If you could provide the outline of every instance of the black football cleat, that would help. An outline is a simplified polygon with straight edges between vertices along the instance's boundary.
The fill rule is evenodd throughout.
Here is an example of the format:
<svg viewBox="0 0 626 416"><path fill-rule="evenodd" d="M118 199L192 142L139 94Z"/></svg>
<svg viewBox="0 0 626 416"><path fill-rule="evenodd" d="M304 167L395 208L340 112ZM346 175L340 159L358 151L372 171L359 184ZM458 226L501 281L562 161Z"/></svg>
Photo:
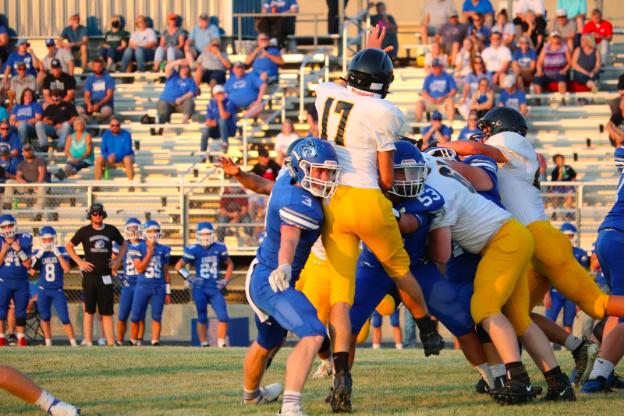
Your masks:
<svg viewBox="0 0 626 416"><path fill-rule="evenodd" d="M335 374L333 393L331 399L331 407L333 413L350 413L352 409L351 407L351 403L352 381L350 371L340 372Z"/></svg>
<svg viewBox="0 0 626 416"><path fill-rule="evenodd" d="M583 337L583 343L580 349L572 353L576 366L576 371L573 383L575 387L581 387L586 381L592 371L595 360L599 354L600 348L594 343Z"/></svg>
<svg viewBox="0 0 626 416"><path fill-rule="evenodd" d="M531 383L524 366L521 366L516 368L512 369L507 372L507 379L504 384L491 390L490 395L495 401L501 405L507 405L522 404L533 400L537 394ZM497 383L501 383L501 377Z"/></svg>
<svg viewBox="0 0 626 416"><path fill-rule="evenodd" d="M475 389L478 394L487 394L490 392L490 388L487 382L481 377L475 386Z"/></svg>
<svg viewBox="0 0 626 416"><path fill-rule="evenodd" d="M572 385L567 375L563 373L546 378L549 387L552 382L556 381L557 388L555 389L548 387L548 390L546 394L541 400L543 402L572 401L576 401L576 396Z"/></svg>

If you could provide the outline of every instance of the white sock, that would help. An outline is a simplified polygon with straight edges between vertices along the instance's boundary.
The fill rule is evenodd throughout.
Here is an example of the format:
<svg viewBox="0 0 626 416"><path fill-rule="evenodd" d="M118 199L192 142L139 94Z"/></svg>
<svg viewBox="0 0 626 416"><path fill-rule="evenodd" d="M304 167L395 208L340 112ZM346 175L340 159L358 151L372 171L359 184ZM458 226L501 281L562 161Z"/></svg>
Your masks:
<svg viewBox="0 0 626 416"><path fill-rule="evenodd" d="M6 337L4 333L0 333L0 338L6 338Z"/></svg>
<svg viewBox="0 0 626 416"><path fill-rule="evenodd" d="M93 343L89 342L88 341L85 345L88 347L92 347L93 345Z"/></svg>
<svg viewBox="0 0 626 416"><path fill-rule="evenodd" d="M596 358L592 371L588 379L594 379L600 376L608 379L609 376L614 369L615 365L606 359Z"/></svg>
<svg viewBox="0 0 626 416"><path fill-rule="evenodd" d="M505 364L497 364L495 365L489 366L489 368L494 379L498 378L496 377L506 376L506 368Z"/></svg>
<svg viewBox="0 0 626 416"><path fill-rule="evenodd" d="M35 405L36 405L46 412L48 412L48 411L52 405L55 399L55 398L46 391L42 389L42 392L40 396L35 403Z"/></svg>
<svg viewBox="0 0 626 416"><path fill-rule="evenodd" d="M17 336L18 340L24 338L25 338L25 334L23 333L17 333Z"/></svg>
<svg viewBox="0 0 626 416"><path fill-rule="evenodd" d="M565 347L570 351L572 351L572 352L582 344L583 340L571 334L570 334L567 339L565 343Z"/></svg>
<svg viewBox="0 0 626 416"><path fill-rule="evenodd" d="M157 343L159 343L159 341L157 340L152 340L151 343L153 345Z"/></svg>
<svg viewBox="0 0 626 416"><path fill-rule="evenodd" d="M293 406L300 406L301 392L289 391L286 390L283 395L283 401L281 409L281 413L285 413L289 411Z"/></svg>
<svg viewBox="0 0 626 416"><path fill-rule="evenodd" d="M208 342L204 342L200 344L203 346L207 346L210 344Z"/></svg>
<svg viewBox="0 0 626 416"><path fill-rule="evenodd" d="M258 388L254 390L249 390L244 388L244 400L243 398L244 403L257 403L260 399L260 389Z"/></svg>
<svg viewBox="0 0 626 416"><path fill-rule="evenodd" d="M403 345L401 344L395 344L395 348L399 350L402 350L403 349Z"/></svg>
<svg viewBox="0 0 626 416"><path fill-rule="evenodd" d="M490 388L494 388L495 384L495 381L490 369L488 362L479 365L473 368L480 374L484 381L486 381Z"/></svg>
<svg viewBox="0 0 626 416"><path fill-rule="evenodd" d="M374 349L380 349L381 347L381 345L379 344L373 344L372 347Z"/></svg>
<svg viewBox="0 0 626 416"><path fill-rule="evenodd" d="M131 339L130 338L130 342L134 345L137 345L137 340Z"/></svg>
<svg viewBox="0 0 626 416"><path fill-rule="evenodd" d="M75 339L71 339L69 340L72 347L76 347L77 345L76 341Z"/></svg>
<svg viewBox="0 0 626 416"><path fill-rule="evenodd" d="M221 348L225 346L225 339L218 339L218 348Z"/></svg>
<svg viewBox="0 0 626 416"><path fill-rule="evenodd" d="M47 347L52 346L52 342L51 339L45 339L45 344Z"/></svg>

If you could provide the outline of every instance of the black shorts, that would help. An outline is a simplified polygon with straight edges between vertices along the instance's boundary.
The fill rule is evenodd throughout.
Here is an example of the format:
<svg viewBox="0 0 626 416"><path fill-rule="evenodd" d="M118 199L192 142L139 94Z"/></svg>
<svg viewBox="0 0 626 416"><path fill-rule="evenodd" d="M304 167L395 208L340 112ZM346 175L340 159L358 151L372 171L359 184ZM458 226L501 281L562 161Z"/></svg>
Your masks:
<svg viewBox="0 0 626 416"><path fill-rule="evenodd" d="M85 312L91 314L96 314L96 306L99 313L104 316L109 316L114 314L114 284L105 285L101 276L84 276L82 284L85 308Z"/></svg>
<svg viewBox="0 0 626 416"><path fill-rule="evenodd" d="M210 81L215 80L218 84L223 85L226 83L226 73L225 71L217 70L211 70L203 69L203 73L201 81L203 83L210 83Z"/></svg>

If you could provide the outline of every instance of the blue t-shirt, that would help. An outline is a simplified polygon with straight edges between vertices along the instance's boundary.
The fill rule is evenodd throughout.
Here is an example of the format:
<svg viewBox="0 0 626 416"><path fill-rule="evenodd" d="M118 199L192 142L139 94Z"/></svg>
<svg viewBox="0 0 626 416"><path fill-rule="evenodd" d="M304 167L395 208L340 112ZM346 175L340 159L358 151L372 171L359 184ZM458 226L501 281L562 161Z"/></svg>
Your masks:
<svg viewBox="0 0 626 416"><path fill-rule="evenodd" d="M103 73L99 78L94 74L87 78L84 88L91 93L91 101L93 105L97 103L106 97L107 90L115 90L115 81L113 77L107 73ZM111 100L105 104L113 107L114 101L112 97Z"/></svg>
<svg viewBox="0 0 626 416"><path fill-rule="evenodd" d="M457 89L457 86L452 76L446 72L443 72L440 76L436 76L432 73L427 76L424 82L422 91L426 90L432 98L439 98L445 96L454 89Z"/></svg>
<svg viewBox="0 0 626 416"><path fill-rule="evenodd" d="M527 100L524 91L517 89L512 95L506 89L502 89L500 94L499 103L501 103L505 106L513 108L519 111L521 110L521 104L527 104Z"/></svg>
<svg viewBox="0 0 626 416"><path fill-rule="evenodd" d="M0 263L0 279L28 279L28 269L22 265L21 261L16 252L13 248L9 248L5 256L3 263ZM20 248L24 251L26 255L31 256L32 252L33 237L27 233L17 233L16 238L19 244ZM0 237L0 242L6 242L5 237Z"/></svg>
<svg viewBox="0 0 626 416"><path fill-rule="evenodd" d="M482 131L477 128L473 130L466 126L460 131L459 135L458 140L469 140L472 135L482 133Z"/></svg>
<svg viewBox="0 0 626 416"><path fill-rule="evenodd" d="M12 67L12 76L16 76L18 75L16 67L18 62L24 62L27 69L27 73L36 77L37 75L37 71L33 64L33 59L31 54L27 52L23 55L20 55L17 51L10 54L7 60L6 64L8 67Z"/></svg>
<svg viewBox="0 0 626 416"><path fill-rule="evenodd" d="M217 289L216 284L220 279L219 272L219 264L227 261L229 259L227 248L222 242L215 242L206 248L199 244L194 244L184 248L182 260L186 263L192 263L196 271L196 277L202 277L202 287L209 289Z"/></svg>
<svg viewBox="0 0 626 416"><path fill-rule="evenodd" d="M120 134L115 137L110 130L105 131L102 137L101 144L101 154L106 160L110 154L115 154L115 163L120 163L126 155L135 156L131 134L127 130L121 129Z"/></svg>
<svg viewBox="0 0 626 416"><path fill-rule="evenodd" d="M191 91L195 96L197 92L197 87L193 77L182 78L177 71L173 70L172 74L166 81L164 89L159 98L159 100L163 100L169 102L175 102L179 98Z"/></svg>
<svg viewBox="0 0 626 416"><path fill-rule="evenodd" d="M444 136L446 136L451 137L453 133L453 128L443 124L440 130L440 133ZM429 145L433 143L437 142L437 139L434 133L433 133L428 142ZM431 125L427 126L423 129L422 135L424 135L428 132L429 132L432 127L432 123Z"/></svg>
<svg viewBox="0 0 626 416"><path fill-rule="evenodd" d="M484 37L483 43L486 47L490 46L490 36L491 32L489 27L483 24L483 25L481 29L477 29L474 25L468 27L467 35L471 37L472 31L472 30L476 29L477 31L477 35L481 35L478 37L482 38Z"/></svg>
<svg viewBox="0 0 626 416"><path fill-rule="evenodd" d="M87 29L85 26L79 25L77 29L74 29L72 25L65 27L61 33L61 38L66 40L70 43L78 43L83 41L83 38L88 36ZM80 46L73 46L70 48L72 52L76 52L80 50Z"/></svg>
<svg viewBox="0 0 626 416"><path fill-rule="evenodd" d="M7 111L4 107L0 106L0 120L7 120L9 119L9 115Z"/></svg>
<svg viewBox="0 0 626 416"><path fill-rule="evenodd" d="M5 171L9 173L10 175L15 176L17 172L17 167L20 161L16 158L10 158L5 161L0 158L0 166L5 169Z"/></svg>
<svg viewBox="0 0 626 416"><path fill-rule="evenodd" d="M476 6L473 4L471 0L465 0L462 7L462 12L479 12L484 15L489 13L493 14L495 13L492 4L489 0L480 0Z"/></svg>
<svg viewBox="0 0 626 416"><path fill-rule="evenodd" d="M292 285L294 284L309 256L313 245L320 235L323 222L323 213L321 201L306 190L292 183L293 178L289 172L278 178L272 192L266 216L266 236L258 249L256 258L263 267L273 270L278 267L278 256L281 240L281 229L283 225L293 226L301 229L301 234L292 264Z"/></svg>
<svg viewBox="0 0 626 416"><path fill-rule="evenodd" d="M25 105L19 104L14 106L11 113L12 117L14 115L16 116L15 121L26 121L34 118L36 114L43 115L43 108L39 103L35 102L31 102L31 104Z"/></svg>
<svg viewBox="0 0 626 416"><path fill-rule="evenodd" d="M194 46L197 52L203 53L205 49L210 43L213 38L219 39L220 35L219 28L213 24L209 24L204 31L200 25L194 25L191 33L189 37L194 43Z"/></svg>
<svg viewBox="0 0 626 416"><path fill-rule="evenodd" d="M154 253L149 262L147 267L143 273L137 273L137 286L148 288L156 288L165 284L164 276L162 272L163 266L169 264L169 261L171 248L167 245L157 244L154 248ZM145 240L143 240L138 243L132 244L129 248L129 254L132 260L138 259L142 260L146 257L147 251L147 245Z"/></svg>
<svg viewBox="0 0 626 416"><path fill-rule="evenodd" d="M466 84L470 84L470 95L475 91L478 89L478 85L480 81L480 80L484 78L488 80L491 86L491 82L492 76L490 72L482 73L476 75L475 76L473 72L471 72L467 75L466 80Z"/></svg>
<svg viewBox="0 0 626 416"><path fill-rule="evenodd" d="M520 68L530 68L531 62L533 61L537 61L538 57L537 52L530 47L526 53L522 52L521 48L519 48L513 52L512 61L517 61Z"/></svg>
<svg viewBox="0 0 626 416"><path fill-rule="evenodd" d="M128 248L122 261L123 267L123 272L127 279L130 286L135 286L137 282L137 272L135 268L133 260L129 254ZM119 255L120 246L117 242L113 242L112 251L116 256ZM132 246L132 244L129 239L128 244ZM140 242L144 240L140 240Z"/></svg>
<svg viewBox="0 0 626 416"><path fill-rule="evenodd" d="M255 57L255 59L252 64L252 69L258 73L267 72L269 77L277 77L279 70L279 65L273 62L270 58L264 57L260 54ZM270 47L265 50L269 55L281 57L282 56L279 50L273 47Z"/></svg>
<svg viewBox="0 0 626 416"><path fill-rule="evenodd" d="M229 124L236 126L236 119L235 117L237 109L236 105L231 101L227 98L224 98L223 104L224 110L230 114L230 116L228 119ZM207 111L206 120L220 120L219 107L216 100L212 99L207 106Z"/></svg>
<svg viewBox="0 0 626 416"><path fill-rule="evenodd" d="M12 132L8 132L8 136L4 137L0 134L0 143L6 143L10 146L11 150L11 151L16 150L18 150L18 156L20 159L23 158L22 151L21 143L19 138L18 135Z"/></svg>
<svg viewBox="0 0 626 416"><path fill-rule="evenodd" d="M37 284L40 287L44 289L56 290L63 289L64 283L63 279L64 275L64 271L57 256L51 252L45 252L35 265L35 270L40 270L40 275ZM64 259L68 262L70 262L70 257L63 246L57 248ZM32 255L32 260L34 263L37 253L44 251L40 249Z"/></svg>
<svg viewBox="0 0 626 416"><path fill-rule="evenodd" d="M250 72L245 74L242 78L238 78L232 73L225 85L225 91L228 95L228 98L238 107L247 107L257 99L260 87L265 83L255 74Z"/></svg>

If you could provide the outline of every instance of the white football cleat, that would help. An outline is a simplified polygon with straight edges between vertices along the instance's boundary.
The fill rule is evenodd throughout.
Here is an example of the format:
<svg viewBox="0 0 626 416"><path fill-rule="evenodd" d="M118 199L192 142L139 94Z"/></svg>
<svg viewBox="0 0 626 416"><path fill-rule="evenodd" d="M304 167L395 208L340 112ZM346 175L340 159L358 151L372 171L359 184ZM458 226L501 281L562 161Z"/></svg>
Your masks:
<svg viewBox="0 0 626 416"><path fill-rule="evenodd" d="M76 416L80 415L80 409L67 403L55 399L52 405L48 411L49 414L53 416Z"/></svg>
<svg viewBox="0 0 626 416"><path fill-rule="evenodd" d="M332 366L329 361L322 361L318 367L318 368L312 377L314 379L321 379L328 378L332 376Z"/></svg>
<svg viewBox="0 0 626 416"><path fill-rule="evenodd" d="M257 404L265 404L270 403L276 401L282 392L283 391L283 387L281 383L275 383L261 388L260 391L259 402L258 400Z"/></svg>
<svg viewBox="0 0 626 416"><path fill-rule="evenodd" d="M98 339L98 345L101 346L106 346L107 344L107 342L105 338L102 338Z"/></svg>
<svg viewBox="0 0 626 416"><path fill-rule="evenodd" d="M307 414L303 412L304 406L294 405L292 406L291 406L287 412L283 413L279 410L278 414L280 415L293 416L308 416Z"/></svg>

